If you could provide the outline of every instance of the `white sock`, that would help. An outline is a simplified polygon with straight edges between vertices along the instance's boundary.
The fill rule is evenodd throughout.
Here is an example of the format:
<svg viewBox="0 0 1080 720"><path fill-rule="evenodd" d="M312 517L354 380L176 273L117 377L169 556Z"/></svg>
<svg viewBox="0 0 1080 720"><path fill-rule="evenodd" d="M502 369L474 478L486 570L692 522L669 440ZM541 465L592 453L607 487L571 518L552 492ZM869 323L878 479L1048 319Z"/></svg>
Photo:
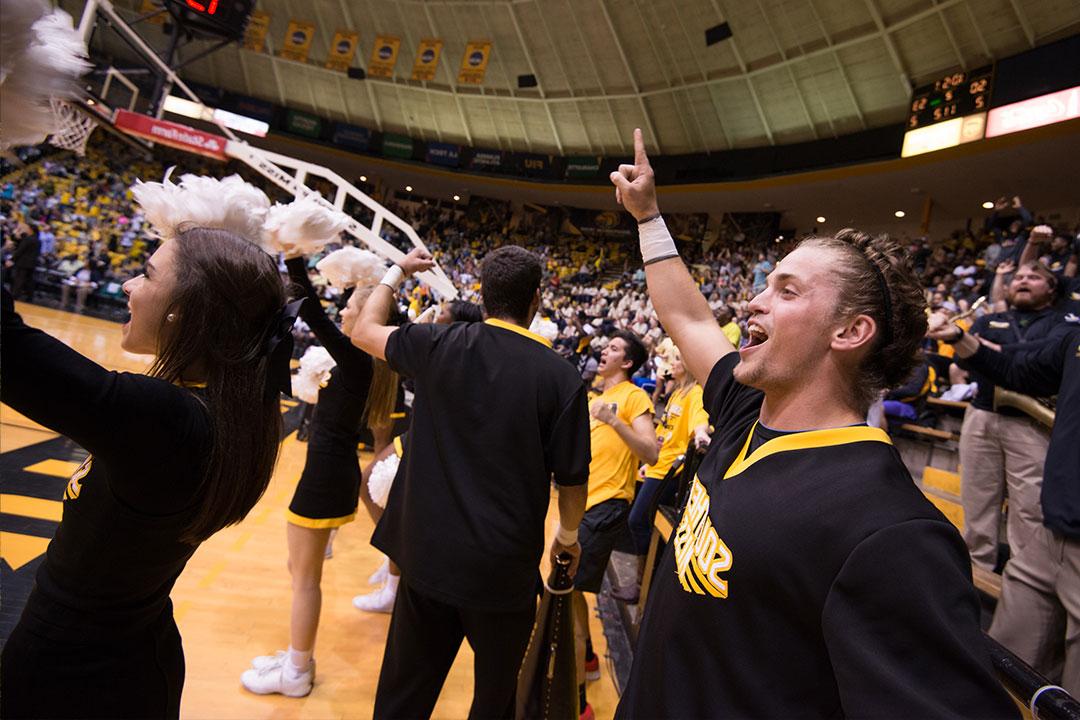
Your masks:
<svg viewBox="0 0 1080 720"><path fill-rule="evenodd" d="M308 670L313 655L313 651L299 651L290 646L288 653L288 662L284 664L284 668L289 677L295 678Z"/></svg>
<svg viewBox="0 0 1080 720"><path fill-rule="evenodd" d="M386 590L392 592L396 592L400 581L400 575L388 574L385 586Z"/></svg>

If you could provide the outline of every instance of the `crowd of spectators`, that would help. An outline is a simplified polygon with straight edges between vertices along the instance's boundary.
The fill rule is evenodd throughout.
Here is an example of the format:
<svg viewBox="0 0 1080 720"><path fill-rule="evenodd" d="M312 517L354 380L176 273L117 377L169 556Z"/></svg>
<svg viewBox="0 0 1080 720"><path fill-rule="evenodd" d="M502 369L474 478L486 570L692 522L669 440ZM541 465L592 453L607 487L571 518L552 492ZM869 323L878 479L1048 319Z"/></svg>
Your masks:
<svg viewBox="0 0 1080 720"><path fill-rule="evenodd" d="M187 172L222 174L238 172L276 197L277 191L241 166L216 164L187 154L158 149L151 161L123 144L99 133L82 158L63 152L24 150L22 168L5 162L0 187L0 218L6 279L23 300L32 298L64 308L123 314L122 281L138 273L158 242L133 204L129 187L138 179L159 179L170 166L175 176ZM541 313L548 322L556 350L576 362L587 380L606 341L616 330L631 330L652 350L664 336L650 304L632 235L585 235L572 224L567 210L474 197L466 204L409 199L380 198L388 208L414 226L465 300L478 300L480 260L488 250L506 243L520 244L540 254L547 269ZM1058 298L1065 312L1077 311L1077 227L1046 226L1016 197L1000 198L981 224L940 236L908 238L912 263L923 278L930 308L957 314L967 311L980 296L991 299L979 312L1004 309L1009 276L1023 261L1042 260L1059 279ZM737 346L745 337L749 300L764 288L766 275L795 241L726 224L709 232L703 216L672 217L671 226L679 227L680 251L729 337ZM403 298L414 315L434 301L427 287L410 283ZM382 237L406 250L408 239L387 224ZM649 361L639 372L639 382L655 381L655 363ZM941 388L965 378L955 371L936 384ZM926 350L948 356L949 348L929 344ZM1050 234L1031 234L1036 225Z"/></svg>

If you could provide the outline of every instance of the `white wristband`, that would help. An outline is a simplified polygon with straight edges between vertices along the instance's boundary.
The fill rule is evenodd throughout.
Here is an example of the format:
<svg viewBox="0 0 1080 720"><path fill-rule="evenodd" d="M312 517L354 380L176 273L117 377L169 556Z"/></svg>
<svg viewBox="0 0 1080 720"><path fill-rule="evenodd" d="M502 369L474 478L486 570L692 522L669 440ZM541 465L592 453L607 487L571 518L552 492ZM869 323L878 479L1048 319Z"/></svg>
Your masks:
<svg viewBox="0 0 1080 720"><path fill-rule="evenodd" d="M567 547L577 544L579 532L578 529L568 530L562 527L560 523L556 530L555 537L556 541L562 546Z"/></svg>
<svg viewBox="0 0 1080 720"><path fill-rule="evenodd" d="M396 291L403 281L405 276L404 272L401 267L395 264L388 269L380 282L380 284L387 286Z"/></svg>
<svg viewBox="0 0 1080 720"><path fill-rule="evenodd" d="M658 216L638 225L639 240L642 257L645 264L678 256L678 251L662 217Z"/></svg>

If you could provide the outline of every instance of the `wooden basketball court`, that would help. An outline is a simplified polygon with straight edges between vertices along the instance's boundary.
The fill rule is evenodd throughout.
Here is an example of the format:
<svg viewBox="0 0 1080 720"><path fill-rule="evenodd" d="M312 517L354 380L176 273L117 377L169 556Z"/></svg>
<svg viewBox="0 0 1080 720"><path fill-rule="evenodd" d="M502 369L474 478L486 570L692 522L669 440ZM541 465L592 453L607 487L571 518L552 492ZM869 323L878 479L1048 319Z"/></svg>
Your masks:
<svg viewBox="0 0 1080 720"><path fill-rule="evenodd" d="M362 511L337 536L323 574L323 609L315 656L318 666L314 691L304 699L252 695L241 687L239 677L254 656L287 648L290 596L284 514L303 466L306 447L291 433L285 440L269 490L243 523L220 532L200 548L178 581L172 595L175 615L183 638L187 668L181 715L187 718L370 718L390 615L361 613L352 607L352 596L373 590L365 581L381 562L381 555L368 543L374 526ZM29 582L60 516L62 490L56 493L10 488L5 478L0 504L4 581ZM119 324L25 304L16 305L27 324L43 329L109 369L141 371L149 359L121 351ZM15 460L59 447L56 435L4 406L0 410L0 459ZM472 654L466 643L457 658L433 716L440 718L465 718L472 697ZM71 467L72 457L41 457L24 468L24 478L40 478L39 490L56 485ZM599 718L612 717L618 699L608 669L602 662L602 679L589 687L589 700ZM591 631L597 654L604 659L607 648L599 619L591 613ZM549 529L554 522L554 502L549 509ZM296 405L283 401L283 413ZM3 637L11 630L5 617ZM4 609L16 615L21 607ZM113 687L102 692L124 691Z"/></svg>

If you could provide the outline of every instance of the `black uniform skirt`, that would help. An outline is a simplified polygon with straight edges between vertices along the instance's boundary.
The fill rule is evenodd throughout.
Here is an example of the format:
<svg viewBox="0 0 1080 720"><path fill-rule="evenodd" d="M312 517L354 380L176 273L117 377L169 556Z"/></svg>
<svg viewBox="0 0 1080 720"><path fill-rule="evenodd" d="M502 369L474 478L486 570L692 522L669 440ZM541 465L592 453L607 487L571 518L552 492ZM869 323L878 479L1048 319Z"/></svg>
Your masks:
<svg viewBox="0 0 1080 720"><path fill-rule="evenodd" d="M171 602L153 624L134 631L122 627L111 633L80 633L77 628L65 628L26 613L9 636L0 659L0 715L7 720L17 718L178 718L185 671L181 638L173 618Z"/></svg>
<svg viewBox="0 0 1080 720"><path fill-rule="evenodd" d="M361 473L358 459L355 453L350 456L326 453L309 449L304 469L287 512L287 521L297 526L317 529L341 527L354 519L359 500Z"/></svg>

